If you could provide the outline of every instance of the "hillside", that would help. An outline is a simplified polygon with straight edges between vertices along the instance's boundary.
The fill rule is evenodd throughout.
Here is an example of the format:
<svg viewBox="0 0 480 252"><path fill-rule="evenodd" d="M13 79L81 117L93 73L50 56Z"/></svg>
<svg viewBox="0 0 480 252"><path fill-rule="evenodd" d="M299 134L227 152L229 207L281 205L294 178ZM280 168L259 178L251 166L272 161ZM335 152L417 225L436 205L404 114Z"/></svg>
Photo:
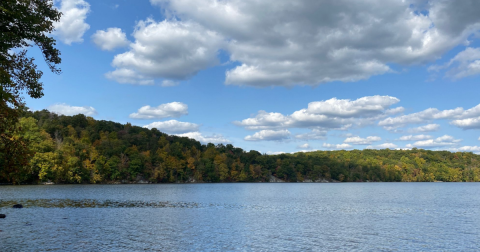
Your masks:
<svg viewBox="0 0 480 252"><path fill-rule="evenodd" d="M30 152L29 166L4 164L1 157L7 153L0 153L0 183L37 183L50 180L56 183L105 183L120 182L127 183L143 180L155 183L169 183L195 181L202 182L269 182L271 175L290 182L317 180L321 179L351 182L360 181L480 181L480 156L471 153L440 151L430 151L418 149L408 150L388 150L317 151L306 153L267 155L254 151L247 152L231 145L204 145L193 139L168 135L155 129L150 130L145 128L108 121L100 121L80 114L75 116L61 116L44 110L33 112L24 111L17 128L16 137L23 138L28 145Z"/></svg>

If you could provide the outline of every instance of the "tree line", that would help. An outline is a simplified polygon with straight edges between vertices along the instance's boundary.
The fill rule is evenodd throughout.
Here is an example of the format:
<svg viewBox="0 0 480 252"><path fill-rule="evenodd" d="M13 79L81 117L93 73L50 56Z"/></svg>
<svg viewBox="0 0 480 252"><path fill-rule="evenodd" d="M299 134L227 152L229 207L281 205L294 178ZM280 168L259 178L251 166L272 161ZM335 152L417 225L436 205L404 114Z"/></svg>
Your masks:
<svg viewBox="0 0 480 252"><path fill-rule="evenodd" d="M127 183L143 180L155 183L172 183L193 181L204 182L268 182L272 176L290 182L316 181L320 179L350 182L376 181L480 181L479 156L472 153L463 152L433 151L419 149L405 150L388 150L317 151L304 153L268 155L252 150L247 152L230 144L226 145L203 144L193 139L166 134L154 129L148 129L132 125L94 119L81 114L73 116L57 115L46 110L31 112L24 108L14 130L14 137L25 141L27 152L27 161L8 165L0 161L0 183L36 183L50 181L57 183L103 183L120 182Z"/></svg>

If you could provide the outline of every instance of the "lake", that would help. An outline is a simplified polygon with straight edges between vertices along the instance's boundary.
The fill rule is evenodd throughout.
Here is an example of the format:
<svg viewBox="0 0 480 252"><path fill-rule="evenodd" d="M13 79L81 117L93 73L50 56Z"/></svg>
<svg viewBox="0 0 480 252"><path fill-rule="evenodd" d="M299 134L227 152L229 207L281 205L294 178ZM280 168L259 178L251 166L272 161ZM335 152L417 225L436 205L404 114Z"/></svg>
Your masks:
<svg viewBox="0 0 480 252"><path fill-rule="evenodd" d="M333 251L344 250L421 251L430 250L439 251L478 250L480 246L480 183L225 183L221 184L159 184L137 185L63 185L41 186L0 186L0 212L8 216L0 221L0 251L59 250L104 251L108 250L131 251L145 250L182 251ZM24 209L13 209L12 204L23 203Z"/></svg>

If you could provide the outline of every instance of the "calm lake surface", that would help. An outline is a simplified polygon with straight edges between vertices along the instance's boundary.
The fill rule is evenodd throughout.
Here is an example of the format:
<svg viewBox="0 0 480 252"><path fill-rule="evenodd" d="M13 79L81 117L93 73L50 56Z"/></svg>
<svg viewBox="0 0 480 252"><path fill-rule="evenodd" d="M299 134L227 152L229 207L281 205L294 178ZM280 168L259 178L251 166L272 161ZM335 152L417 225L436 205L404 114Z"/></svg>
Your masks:
<svg viewBox="0 0 480 252"><path fill-rule="evenodd" d="M261 183L249 184L236 183L232 184L171 184L149 185L64 185L42 186L0 186L0 212L8 216L0 221L0 251L61 250L103 251L107 250L136 251L140 250L193 251L203 250L210 251L322 251L329 250L436 251L477 251L480 247L480 183L334 183L330 184L300 183ZM24 209L11 209L14 203L24 204Z"/></svg>

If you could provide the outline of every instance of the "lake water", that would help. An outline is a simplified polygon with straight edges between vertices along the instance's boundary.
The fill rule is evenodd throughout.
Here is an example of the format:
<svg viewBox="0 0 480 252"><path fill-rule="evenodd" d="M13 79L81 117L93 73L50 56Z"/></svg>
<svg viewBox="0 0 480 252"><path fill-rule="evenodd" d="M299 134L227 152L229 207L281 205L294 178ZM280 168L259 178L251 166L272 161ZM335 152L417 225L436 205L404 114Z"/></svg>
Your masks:
<svg viewBox="0 0 480 252"><path fill-rule="evenodd" d="M108 250L127 251L149 250L178 251L336 251L340 250L425 251L478 251L480 247L480 183L290 183L236 183L232 184L170 184L148 185L64 185L42 186L0 186L0 212L8 216L0 221L0 251L61 250L104 251ZM24 204L23 210L10 208L15 203Z"/></svg>

